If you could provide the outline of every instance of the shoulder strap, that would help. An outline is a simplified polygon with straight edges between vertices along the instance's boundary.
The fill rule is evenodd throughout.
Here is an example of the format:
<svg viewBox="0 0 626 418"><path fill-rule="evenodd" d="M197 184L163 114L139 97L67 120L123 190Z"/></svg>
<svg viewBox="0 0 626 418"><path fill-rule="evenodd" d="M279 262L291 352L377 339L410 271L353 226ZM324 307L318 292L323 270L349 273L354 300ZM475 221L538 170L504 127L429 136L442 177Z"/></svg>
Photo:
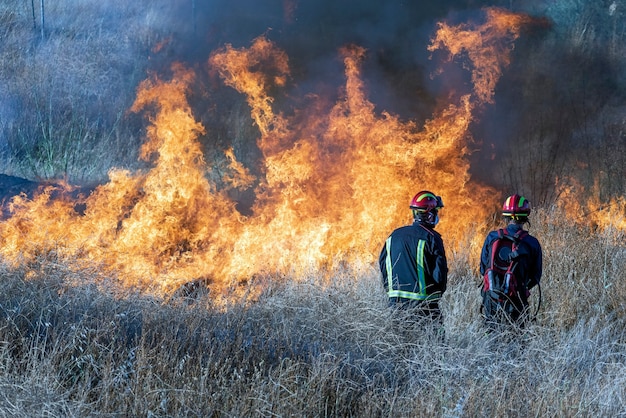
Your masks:
<svg viewBox="0 0 626 418"><path fill-rule="evenodd" d="M511 255L511 259L513 260L519 257L520 254L518 250L520 249L520 242L521 244L523 238L528 235L528 232L522 229L519 229L513 236L513 240L514 238Z"/></svg>
<svg viewBox="0 0 626 418"><path fill-rule="evenodd" d="M526 231L522 229L518 229L513 236L514 239L516 244L520 242L527 234L528 236L528 231Z"/></svg>
<svg viewBox="0 0 626 418"><path fill-rule="evenodd" d="M514 237L516 240L520 240L524 238L528 233L527 231L523 229L519 229L514 235Z"/></svg>

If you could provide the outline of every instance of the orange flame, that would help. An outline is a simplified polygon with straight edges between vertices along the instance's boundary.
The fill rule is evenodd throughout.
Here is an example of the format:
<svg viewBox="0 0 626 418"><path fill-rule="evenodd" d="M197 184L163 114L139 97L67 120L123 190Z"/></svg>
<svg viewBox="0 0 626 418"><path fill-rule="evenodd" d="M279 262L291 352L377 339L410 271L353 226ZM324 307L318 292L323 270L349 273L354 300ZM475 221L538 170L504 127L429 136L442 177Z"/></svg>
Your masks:
<svg viewBox="0 0 626 418"><path fill-rule="evenodd" d="M485 9L486 17L486 22L481 25L463 24L453 27L440 21L437 33L428 49L432 51L445 47L449 52L451 59L465 52L473 65L472 80L477 101L481 103L493 103L493 96L495 87L502 74L502 70L510 64L510 54L513 48L513 42L519 37L521 28L533 22L533 18L526 15L512 13L501 9L491 8Z"/></svg>
<svg viewBox="0 0 626 418"><path fill-rule="evenodd" d="M195 74L180 64L173 64L173 76L169 82L153 78L141 83L132 111L157 108L147 132L148 139L141 149L141 157L154 165L145 173L111 169L110 180L81 201L87 207L83 215L76 211L70 188L47 189L30 201L19 195L11 203L12 216L0 225L4 245L0 250L4 258L16 264L53 250L61 257L76 257L101 265L104 271L115 274L124 286L165 295L187 282L204 278L219 292L262 273L287 274L297 279L311 271L328 270L344 264L368 266L375 260L384 239L392 229L409 221L408 201L420 189L430 189L442 196L446 205L439 228L451 246L459 235L459 225L471 223L487 214L482 203L489 198L490 189L470 182L466 145L475 106L491 101L495 84L511 48L496 47L500 38L509 36L525 20L500 11L487 10L487 22L473 30L470 25L454 28L441 24L430 50L445 46L453 55L467 49L473 65L477 104L468 93L442 109L420 129L414 122L405 122L386 112L377 114L367 96L360 68L367 51L357 45L342 48L346 82L341 99L324 115L314 102L309 112L301 111L297 120L275 112L269 88L284 86L289 76L288 56L265 37L256 38L250 48L236 49L228 45L211 55L209 62L226 84L245 95L260 135L257 144L263 155L263 178L255 179L230 148L224 151L230 167L223 180L231 188L247 189L256 183L255 200L248 217L238 213L235 202L208 180L211 168L205 163L198 138L206 129L195 120L186 97ZM454 221L446 222L447 212ZM52 199L53 192L62 194Z"/></svg>

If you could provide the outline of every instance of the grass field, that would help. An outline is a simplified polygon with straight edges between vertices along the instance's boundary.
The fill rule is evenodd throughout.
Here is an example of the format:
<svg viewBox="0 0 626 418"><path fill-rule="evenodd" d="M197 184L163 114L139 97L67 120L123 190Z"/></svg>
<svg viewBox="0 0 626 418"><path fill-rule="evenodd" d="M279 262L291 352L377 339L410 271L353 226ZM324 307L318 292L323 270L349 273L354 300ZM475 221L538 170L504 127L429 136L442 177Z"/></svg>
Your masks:
<svg viewBox="0 0 626 418"><path fill-rule="evenodd" d="M623 2L514 1L386 2L313 2L285 0L281 2L208 2L59 0L55 2L6 0L0 6L0 173L20 179L14 187L1 189L5 199L45 180L64 181L91 190L117 174L102 194L129 191L127 199L101 199L115 221L91 228L107 211L77 215L74 204L48 213L46 203L27 205L8 223L14 233L12 260L0 257L0 417L239 417L346 416L379 417L626 417L626 210L624 206L624 57ZM485 228L480 211L492 205L473 189L486 185L504 193L521 192L535 203L530 231L543 244L544 264L541 305L536 320L524 329L487 333L480 314L477 243L484 231L444 237L450 269L448 292L443 296L444 338L426 323L389 311L376 264L357 266L331 260L338 269L295 277L271 272L243 278L232 294L215 295L201 286L161 297L126 285L134 280L159 287L165 276L124 277L123 271L102 268L106 261L148 253L163 234L165 246L150 262L167 264L168 257L186 267L198 250L212 249L210 232L227 222L189 192L188 205L165 205L148 225L157 237L146 244L116 247L114 239L140 237L148 231L131 217L153 219L136 201L168 191L177 196L182 189L170 181L153 181L153 194L145 192L144 171L151 161L139 158L151 118L132 110L140 86L156 78L169 79L177 63L198 73L184 105L171 108L190 119L194 135L207 128L188 167L207 161L200 171L229 201L224 214L253 213L261 195L270 203L295 201L292 228L250 229L248 235L262 238L244 249L264 246L274 253L283 233L294 241L277 265L287 265L293 255L305 261L313 250L302 222L319 228L317 213L334 200L345 205L327 219L353 218L371 228L362 240L355 227L343 229L351 247L323 254L337 254L378 238L373 211L422 182L444 181L447 207L439 231L460 231L463 216ZM488 73L495 99L485 111L441 119L460 123L458 155L430 156L438 129L426 145L400 168L388 157L406 157L416 142L413 133L447 97L473 90L467 74L452 69L450 80L431 77L426 36L445 17L474 20L483 4L541 16L537 25L522 35L509 56L477 55L476 65L491 57L507 71ZM245 46L265 33L291 54L292 78L283 91L281 76L267 94L237 95L231 88L237 77L219 79L208 58L225 45ZM228 177L230 167L262 172L260 143L277 138L312 147L332 139L317 157L302 147L271 194L266 187L234 186L238 177ZM357 39L369 50L363 73L368 94L344 95L345 85L361 86L360 77L342 78L341 62L355 64L337 52ZM260 99L263 117L277 113L267 135L250 114L250 97ZM234 238L200 261L221 264L237 242ZM338 162L336 167L312 168L299 178L295 169L310 161ZM168 224L172 231L189 230L203 239L173 239L163 231ZM329 108L345 125L307 118ZM389 126L389 148L386 154L370 144L381 139L382 126ZM467 210L453 210L463 185L470 186ZM69 249L64 246L78 225L88 232ZM323 175L304 185L310 173L337 174L336 185ZM339 156L363 156L368 148L375 156L344 163ZM265 154L273 163L290 145ZM356 166L371 175L348 181ZM406 123L393 115L398 108L412 119ZM354 120L347 109L332 102L354 104ZM162 130L176 145L184 137ZM464 71L473 68L469 61L456 57ZM281 121L290 121L293 135L286 135ZM260 219L275 220L276 211L266 211ZM267 266L265 253L250 263ZM180 160L171 171L185 177ZM258 62L244 68L257 76ZM479 37L478 46L498 45ZM129 176L131 187L115 187ZM540 295L535 291L531 302L537 308ZM138 100L151 110L157 103ZM185 85L174 78L167 86ZM30 237L43 235L44 245ZM234 226L245 224L238 215Z"/></svg>
<svg viewBox="0 0 626 418"><path fill-rule="evenodd" d="M233 300L229 307L216 307L205 293L192 299L174 298L164 301L141 295L121 297L113 287L94 280L98 272L85 267L81 272L48 256L17 269L1 268L0 416L443 416L447 417L502 416L618 416L626 414L626 349L624 299L626 288L620 276L626 265L624 231L610 229L593 231L567 221L555 211L540 210L535 214L531 230L542 241L545 255L542 307L536 321L522 333L486 334L479 313L478 279L474 271L475 258L469 251L450 254L450 286L444 298L445 341L408 317L391 319L376 269L336 271L331 283L321 284L313 272L308 280L295 282L286 277L265 277L262 294L255 300Z"/></svg>

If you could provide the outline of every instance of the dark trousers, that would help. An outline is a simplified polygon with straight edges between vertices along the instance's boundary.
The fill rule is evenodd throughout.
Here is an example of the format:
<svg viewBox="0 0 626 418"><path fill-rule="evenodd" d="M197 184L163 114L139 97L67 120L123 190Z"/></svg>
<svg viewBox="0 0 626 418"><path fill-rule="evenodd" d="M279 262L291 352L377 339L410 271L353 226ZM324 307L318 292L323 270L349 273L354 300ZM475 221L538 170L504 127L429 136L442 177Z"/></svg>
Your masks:
<svg viewBox="0 0 626 418"><path fill-rule="evenodd" d="M523 328L528 318L528 300L525 293L518 294L510 298L504 297L500 295L493 295L492 292L482 292L483 301L482 304L482 313L488 326L492 327L496 327L500 325L516 325Z"/></svg>
<svg viewBox="0 0 626 418"><path fill-rule="evenodd" d="M417 300L407 299L394 297L389 299L389 305L391 308L405 311L410 311L420 317L429 318L435 321L443 322L443 320L438 300L421 301Z"/></svg>

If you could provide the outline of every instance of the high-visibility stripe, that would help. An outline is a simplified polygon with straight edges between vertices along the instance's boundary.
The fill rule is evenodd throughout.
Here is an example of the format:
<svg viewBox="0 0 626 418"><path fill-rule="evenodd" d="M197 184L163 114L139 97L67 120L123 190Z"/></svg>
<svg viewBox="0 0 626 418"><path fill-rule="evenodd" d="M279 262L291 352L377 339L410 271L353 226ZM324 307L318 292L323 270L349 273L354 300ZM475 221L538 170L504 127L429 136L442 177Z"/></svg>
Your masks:
<svg viewBox="0 0 626 418"><path fill-rule="evenodd" d="M424 260L424 256L425 240L419 240L417 250L416 259L418 276L419 282L419 286L420 294L425 296L426 283L425 283Z"/></svg>
<svg viewBox="0 0 626 418"><path fill-rule="evenodd" d="M393 272L391 256L391 248L392 238L390 235L386 241L386 265L388 285L388 292L392 292L393 288L393 282L392 280L393 276Z"/></svg>
<svg viewBox="0 0 626 418"><path fill-rule="evenodd" d="M417 293L404 291L395 290L388 292L388 297L397 297L407 299L424 301L427 300L437 300L441 298L441 293L436 293L428 295Z"/></svg>
<svg viewBox="0 0 626 418"><path fill-rule="evenodd" d="M424 252L426 241L422 240L419 240L415 260L418 274L419 286L418 292L414 292L398 290L393 289L393 266L391 258L391 236L386 241L386 250L387 254L386 259L386 265L388 288L388 298L396 297L414 300L433 300L440 299L441 295L438 293L428 295L426 292L426 284L424 264Z"/></svg>

